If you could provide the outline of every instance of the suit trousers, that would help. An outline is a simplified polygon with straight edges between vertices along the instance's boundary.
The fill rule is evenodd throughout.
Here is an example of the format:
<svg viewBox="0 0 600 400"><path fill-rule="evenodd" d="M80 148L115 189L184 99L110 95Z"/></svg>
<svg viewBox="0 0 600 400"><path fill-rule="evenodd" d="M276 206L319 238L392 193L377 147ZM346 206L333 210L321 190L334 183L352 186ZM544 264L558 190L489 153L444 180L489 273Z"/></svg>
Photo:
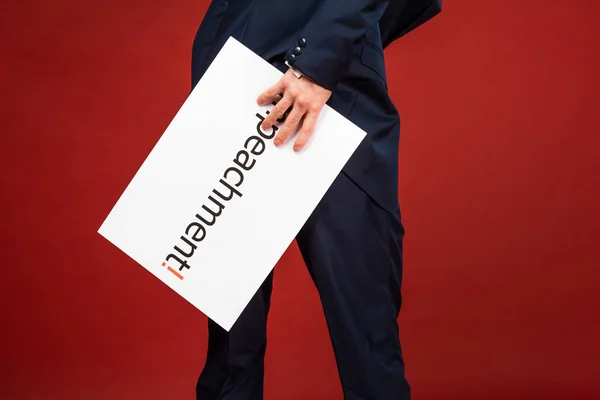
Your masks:
<svg viewBox="0 0 600 400"><path fill-rule="evenodd" d="M342 171L296 237L300 250L320 297L328 326L345 400L409 400L410 389L405 376L397 320L401 305L402 257L402 244L404 232L399 211L390 213L379 206ZM232 328L228 333L209 319L209 342L206 363L198 380L196 390L197 400L263 400L264 357L266 349L266 331L273 277L271 273ZM312 398L318 398L318 387Z"/></svg>

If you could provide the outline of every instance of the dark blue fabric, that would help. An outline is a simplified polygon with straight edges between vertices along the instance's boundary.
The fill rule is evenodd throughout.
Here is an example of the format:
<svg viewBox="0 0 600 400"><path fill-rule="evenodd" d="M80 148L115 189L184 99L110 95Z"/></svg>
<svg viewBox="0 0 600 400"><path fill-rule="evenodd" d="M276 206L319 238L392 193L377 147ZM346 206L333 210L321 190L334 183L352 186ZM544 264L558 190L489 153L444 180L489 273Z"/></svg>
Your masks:
<svg viewBox="0 0 600 400"><path fill-rule="evenodd" d="M328 104L367 132L367 136L352 157L298 235L298 244L322 300L346 400L405 400L410 398L410 390L406 380L396 321L401 305L402 249L403 230L397 196L400 117L388 95L383 48L440 12L441 1L435 0L213 0L195 38L192 59L192 86L196 85L216 55L231 35L283 72L287 69L285 61L292 63L305 74L333 92ZM197 400L262 400L266 326L272 283L271 274L228 334L209 320L209 348L206 363L197 385Z"/></svg>
<svg viewBox="0 0 600 400"><path fill-rule="evenodd" d="M192 66L192 87L197 83L228 38L232 36L284 72L286 59L293 62L295 67L320 84L333 90L329 105L367 132L367 136L345 167L343 171L374 199L385 210L394 211L398 208L396 183L398 171L397 157L400 131L400 117L387 92L386 74L382 49L394 40L420 25L441 11L441 0L308 0L296 1L284 0L213 0L198 31L193 45ZM301 39L306 40L300 55L293 54Z"/></svg>
<svg viewBox="0 0 600 400"><path fill-rule="evenodd" d="M410 389L405 377L397 320L401 305L402 259L402 244L404 233L399 211L390 213L380 207L344 174L340 174L297 236L298 245L320 296L336 358L345 400L406 400L410 398ZM197 400L262 400L263 393L264 356L267 342L266 330L272 284L272 273L256 294L229 333L209 320L209 349L205 367L197 383ZM319 388L314 388L316 399Z"/></svg>

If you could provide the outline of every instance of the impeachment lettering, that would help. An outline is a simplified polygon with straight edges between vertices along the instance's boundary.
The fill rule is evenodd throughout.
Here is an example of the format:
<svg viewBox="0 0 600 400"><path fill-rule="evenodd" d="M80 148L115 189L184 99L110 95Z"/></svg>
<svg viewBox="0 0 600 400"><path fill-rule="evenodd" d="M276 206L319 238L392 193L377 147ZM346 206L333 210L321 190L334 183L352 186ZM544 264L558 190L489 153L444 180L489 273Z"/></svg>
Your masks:
<svg viewBox="0 0 600 400"><path fill-rule="evenodd" d="M193 256L199 245L207 236L207 228L215 225L225 209L227 203L231 201L236 197L242 197L241 187L245 177L244 173L251 171L256 164L256 159L252 156L260 156L266 149L265 140L272 140L278 130L278 126L272 126L270 132L265 132L260 128L265 117L257 113L258 122L256 128L257 133L247 138L242 149L238 152L233 160L233 165L226 169L222 177L192 221L188 224L178 243L173 247L173 251L167 255L162 265L180 280L184 280L184 271L190 269L189 259ZM270 111L266 111L267 116Z"/></svg>

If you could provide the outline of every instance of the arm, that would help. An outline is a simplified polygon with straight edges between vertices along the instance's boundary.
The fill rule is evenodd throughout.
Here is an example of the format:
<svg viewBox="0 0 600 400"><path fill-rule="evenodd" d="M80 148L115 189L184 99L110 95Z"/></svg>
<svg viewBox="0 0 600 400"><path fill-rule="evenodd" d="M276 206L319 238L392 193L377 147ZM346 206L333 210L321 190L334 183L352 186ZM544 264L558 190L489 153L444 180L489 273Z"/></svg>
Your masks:
<svg viewBox="0 0 600 400"><path fill-rule="evenodd" d="M201 76L207 68L208 56L209 51L214 40L215 35L220 25L228 6L228 0L212 0L198 29L193 43L192 60L192 87L200 80Z"/></svg>
<svg viewBox="0 0 600 400"><path fill-rule="evenodd" d="M326 89L333 90L341 77L345 68L350 62L351 58L357 56L364 43L366 35L380 20L388 4L388 0L322 0L313 16L307 23L296 42L292 43L288 52L285 57L287 62Z"/></svg>
<svg viewBox="0 0 600 400"><path fill-rule="evenodd" d="M345 69L353 57L357 57L363 46L368 32L381 21L389 2L393 7L385 21L387 43L419 25L429 18L428 10L435 10L434 4L441 3L441 0L322 0L314 15L306 25L298 38L286 55L286 61L291 67L299 70L302 75L298 75L293 69L289 70L280 81L260 95L256 101L260 104L268 104L280 94L284 95L261 125L263 129L268 129L283 116L285 121L274 139L275 146L280 146L288 140L297 126L302 126L294 145L294 151L300 151L305 146L312 134L321 110L330 97Z"/></svg>

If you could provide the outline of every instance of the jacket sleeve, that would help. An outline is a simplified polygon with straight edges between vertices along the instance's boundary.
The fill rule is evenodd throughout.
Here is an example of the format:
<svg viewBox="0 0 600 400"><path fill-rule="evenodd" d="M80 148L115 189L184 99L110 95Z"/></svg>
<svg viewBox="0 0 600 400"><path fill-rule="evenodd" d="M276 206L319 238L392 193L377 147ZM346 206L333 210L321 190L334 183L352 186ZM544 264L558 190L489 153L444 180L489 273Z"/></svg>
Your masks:
<svg viewBox="0 0 600 400"><path fill-rule="evenodd" d="M228 0L212 0L198 29L194 40L192 52L192 88L197 83L208 66L208 54L214 41L214 38L223 18L228 6Z"/></svg>
<svg viewBox="0 0 600 400"><path fill-rule="evenodd" d="M322 0L312 17L307 23L295 43L292 43L285 57L288 63L322 86L330 90L335 88L345 68L350 62L353 57L358 55L365 40L366 35L380 20L388 4L388 0Z"/></svg>
<svg viewBox="0 0 600 400"><path fill-rule="evenodd" d="M385 48L394 41L409 32L426 22L441 12L442 6L442 0L390 0L390 3L380 21L380 29L383 48Z"/></svg>

